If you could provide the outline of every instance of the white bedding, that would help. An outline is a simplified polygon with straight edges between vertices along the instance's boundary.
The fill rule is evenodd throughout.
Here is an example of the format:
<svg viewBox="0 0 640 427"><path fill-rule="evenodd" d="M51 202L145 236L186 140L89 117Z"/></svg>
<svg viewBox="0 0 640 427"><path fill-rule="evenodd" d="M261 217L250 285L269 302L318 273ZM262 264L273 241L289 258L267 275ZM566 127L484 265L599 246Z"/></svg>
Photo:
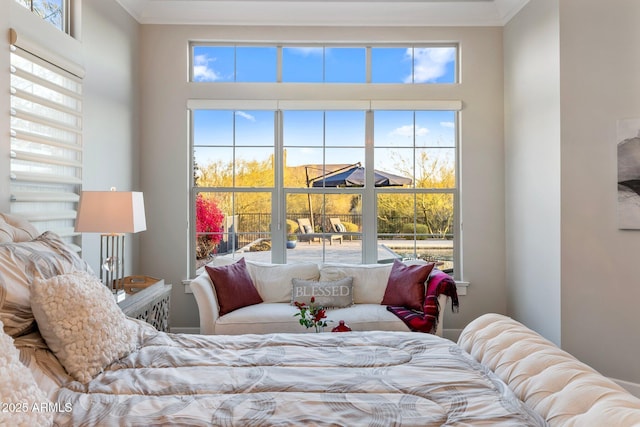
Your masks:
<svg viewBox="0 0 640 427"><path fill-rule="evenodd" d="M168 425L211 426L289 426L311 425L326 426L430 426L453 425L530 426L545 425L545 421L524 405L497 376L477 362L453 342L433 335L407 332L370 332L220 336L183 335L162 333L141 322L136 322L139 328L140 348L109 367L86 384L74 381L57 362L36 333L16 339L15 344L21 351L21 359L32 371L41 389L45 390L56 405L55 424L63 426L99 425L103 426Z"/></svg>

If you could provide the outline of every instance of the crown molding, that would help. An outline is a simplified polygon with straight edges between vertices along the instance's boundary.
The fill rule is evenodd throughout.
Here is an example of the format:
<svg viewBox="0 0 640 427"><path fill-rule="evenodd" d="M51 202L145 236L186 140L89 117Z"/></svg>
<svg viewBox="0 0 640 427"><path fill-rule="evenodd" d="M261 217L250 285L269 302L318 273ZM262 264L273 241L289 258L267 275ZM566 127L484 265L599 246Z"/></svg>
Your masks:
<svg viewBox="0 0 640 427"><path fill-rule="evenodd" d="M352 0L348 1L326 0L278 0L116 0L134 19L143 24L252 25L277 26L453 26L503 26L530 0L411 0L407 1L379 0Z"/></svg>

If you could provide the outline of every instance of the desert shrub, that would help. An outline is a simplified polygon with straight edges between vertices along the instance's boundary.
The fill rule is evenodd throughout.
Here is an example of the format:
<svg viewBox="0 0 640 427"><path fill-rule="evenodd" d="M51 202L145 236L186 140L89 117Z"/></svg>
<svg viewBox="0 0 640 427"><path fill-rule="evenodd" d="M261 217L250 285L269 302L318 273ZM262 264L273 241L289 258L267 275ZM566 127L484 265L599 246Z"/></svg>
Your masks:
<svg viewBox="0 0 640 427"><path fill-rule="evenodd" d="M415 229L417 235L416 238L418 240L424 240L428 238L427 234L429 233L428 227L424 224L416 224ZM402 234L412 234L414 231L414 224L409 223L402 226ZM412 239L412 237L405 237L408 239Z"/></svg>

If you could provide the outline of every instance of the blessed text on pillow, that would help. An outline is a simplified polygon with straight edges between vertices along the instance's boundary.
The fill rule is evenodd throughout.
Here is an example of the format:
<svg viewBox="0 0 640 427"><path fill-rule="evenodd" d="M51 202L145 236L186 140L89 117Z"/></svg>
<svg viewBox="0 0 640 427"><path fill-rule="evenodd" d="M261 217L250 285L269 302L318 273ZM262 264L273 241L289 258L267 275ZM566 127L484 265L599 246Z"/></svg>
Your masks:
<svg viewBox="0 0 640 427"><path fill-rule="evenodd" d="M296 302L301 303L310 304L311 297L315 297L315 303L326 308L339 308L348 307L353 304L353 280L350 276L336 281L324 281L326 282L304 280L296 278L292 279L292 303Z"/></svg>

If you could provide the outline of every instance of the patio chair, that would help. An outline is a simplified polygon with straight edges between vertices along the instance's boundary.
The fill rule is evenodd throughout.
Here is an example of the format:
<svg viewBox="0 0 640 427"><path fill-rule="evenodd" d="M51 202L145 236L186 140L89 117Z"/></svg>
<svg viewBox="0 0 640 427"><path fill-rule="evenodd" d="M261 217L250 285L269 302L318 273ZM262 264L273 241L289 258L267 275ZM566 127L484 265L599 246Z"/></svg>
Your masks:
<svg viewBox="0 0 640 427"><path fill-rule="evenodd" d="M339 241L342 245L343 236L341 235L330 233L316 233L312 226L309 218L298 218L297 220L299 227L299 232L298 241L308 241L310 245L312 241L320 241L320 239L324 239L329 240L330 245L335 241Z"/></svg>

